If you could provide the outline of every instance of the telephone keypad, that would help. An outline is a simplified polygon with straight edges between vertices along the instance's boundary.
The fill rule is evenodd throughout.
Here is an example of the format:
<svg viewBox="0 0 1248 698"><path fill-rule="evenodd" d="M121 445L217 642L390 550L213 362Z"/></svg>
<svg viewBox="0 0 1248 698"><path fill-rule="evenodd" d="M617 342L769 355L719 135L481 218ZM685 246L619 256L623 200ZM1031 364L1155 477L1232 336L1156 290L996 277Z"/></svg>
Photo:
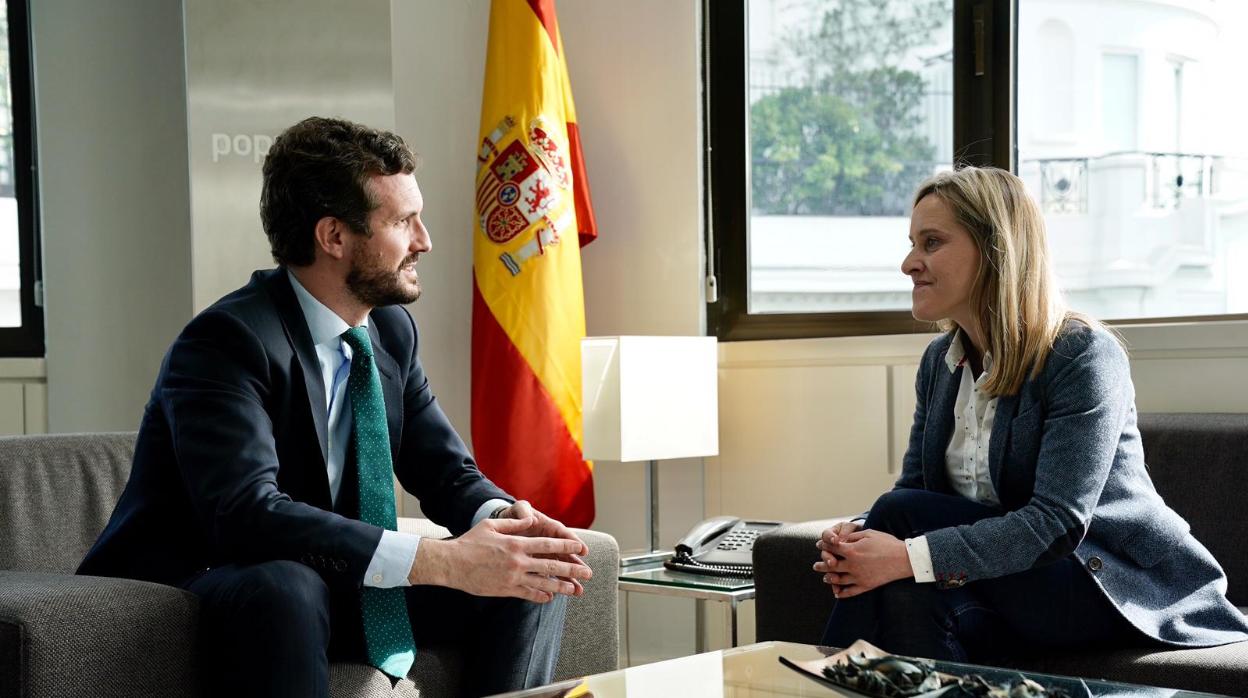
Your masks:
<svg viewBox="0 0 1248 698"><path fill-rule="evenodd" d="M716 547L717 550L727 551L744 550L752 550L753 544L759 533L757 529L743 529L731 533L722 540Z"/></svg>

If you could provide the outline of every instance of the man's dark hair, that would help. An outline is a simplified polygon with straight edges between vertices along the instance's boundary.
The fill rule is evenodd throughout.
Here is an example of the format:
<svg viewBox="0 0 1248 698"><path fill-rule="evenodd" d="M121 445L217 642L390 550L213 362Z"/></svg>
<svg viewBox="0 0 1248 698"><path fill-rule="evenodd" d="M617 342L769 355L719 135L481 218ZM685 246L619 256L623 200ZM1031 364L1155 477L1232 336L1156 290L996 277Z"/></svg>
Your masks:
<svg viewBox="0 0 1248 698"><path fill-rule="evenodd" d="M260 206L261 220L276 262L283 265L306 266L314 261L314 227L321 218L331 216L342 221L357 233L368 235L367 216L377 205L367 184L372 175L410 174L416 168L416 158L401 137L390 132L374 129L342 119L310 117L286 129L275 141L266 156L263 166L263 186Z"/></svg>

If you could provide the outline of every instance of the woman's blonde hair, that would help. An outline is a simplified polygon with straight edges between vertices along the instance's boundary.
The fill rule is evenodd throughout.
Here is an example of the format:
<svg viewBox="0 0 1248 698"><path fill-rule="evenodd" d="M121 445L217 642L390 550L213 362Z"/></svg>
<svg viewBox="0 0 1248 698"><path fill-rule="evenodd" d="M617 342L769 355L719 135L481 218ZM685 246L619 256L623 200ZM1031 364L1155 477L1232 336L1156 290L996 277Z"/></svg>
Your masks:
<svg viewBox="0 0 1248 698"><path fill-rule="evenodd" d="M915 194L914 204L933 194L948 205L956 218L972 235L981 257L970 300L994 365L983 389L993 396L1016 394L1028 376L1037 377L1067 319L1074 318L1094 327L1101 327L1095 320L1066 308L1050 265L1043 217L1019 178L1004 170L966 166L955 171L941 172L922 183ZM947 318L939 323L943 330L957 331L957 324Z"/></svg>

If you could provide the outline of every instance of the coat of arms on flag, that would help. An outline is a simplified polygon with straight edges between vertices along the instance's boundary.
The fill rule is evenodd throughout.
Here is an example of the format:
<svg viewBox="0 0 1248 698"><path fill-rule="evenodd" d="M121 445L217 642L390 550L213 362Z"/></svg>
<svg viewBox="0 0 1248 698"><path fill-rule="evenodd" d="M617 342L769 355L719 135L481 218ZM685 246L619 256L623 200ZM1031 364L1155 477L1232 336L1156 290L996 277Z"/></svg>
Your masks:
<svg viewBox="0 0 1248 698"><path fill-rule="evenodd" d="M484 140L478 160L477 201L480 229L491 242L503 245L525 233L518 244L498 253L500 261L514 277L530 258L544 254L546 248L559 242L563 234L576 223L568 204L572 199L572 182L567 163L567 150L551 132L544 117L538 116L523 130L509 114Z"/></svg>

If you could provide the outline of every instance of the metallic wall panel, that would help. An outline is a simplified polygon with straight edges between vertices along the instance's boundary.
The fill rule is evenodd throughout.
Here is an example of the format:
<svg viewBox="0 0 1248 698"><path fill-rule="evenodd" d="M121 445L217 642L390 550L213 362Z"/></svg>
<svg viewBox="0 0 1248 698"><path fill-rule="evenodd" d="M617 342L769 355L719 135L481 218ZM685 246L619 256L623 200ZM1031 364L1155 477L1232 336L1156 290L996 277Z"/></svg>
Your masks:
<svg viewBox="0 0 1248 698"><path fill-rule="evenodd" d="M310 115L339 116L380 128L394 129L390 1L378 0L185 0L189 150L191 177L193 303L197 312L245 282L252 270L274 265L259 220L261 162L273 138L288 126Z"/></svg>

